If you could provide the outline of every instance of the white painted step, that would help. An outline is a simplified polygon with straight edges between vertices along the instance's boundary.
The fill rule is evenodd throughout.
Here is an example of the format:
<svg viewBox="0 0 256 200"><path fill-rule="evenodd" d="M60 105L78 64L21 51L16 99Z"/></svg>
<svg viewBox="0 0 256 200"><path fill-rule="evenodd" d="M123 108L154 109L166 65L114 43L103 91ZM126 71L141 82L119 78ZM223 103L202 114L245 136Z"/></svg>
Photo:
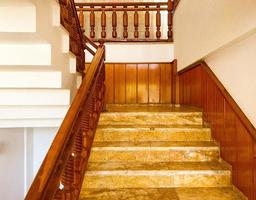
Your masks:
<svg viewBox="0 0 256 200"><path fill-rule="evenodd" d="M0 43L0 65L36 65L34 66L40 65L44 65L48 66L51 65L51 45L46 43L38 43L30 44L23 42L25 43L7 44Z"/></svg>
<svg viewBox="0 0 256 200"><path fill-rule="evenodd" d="M26 71L4 70L0 70L0 88L61 88L62 80L62 73L59 71Z"/></svg>
<svg viewBox="0 0 256 200"><path fill-rule="evenodd" d="M0 128L10 128L31 127L59 127L61 124L69 108L69 106L0 106Z"/></svg>
<svg viewBox="0 0 256 200"><path fill-rule="evenodd" d="M69 105L70 101L70 92L69 90L59 89L0 89L0 105L4 106L13 105L31 105L29 106L38 105Z"/></svg>
<svg viewBox="0 0 256 200"><path fill-rule="evenodd" d="M60 119L64 118L66 114L69 107L70 106L0 106L0 120L7 120L13 119L11 120L18 119Z"/></svg>
<svg viewBox="0 0 256 200"><path fill-rule="evenodd" d="M41 38L38 34L34 33L0 33L0 65L4 65L8 66L12 65L27 66L33 65L36 66L51 66L51 59L52 51L51 44Z"/></svg>
<svg viewBox="0 0 256 200"><path fill-rule="evenodd" d="M34 4L26 0L0 0L0 32L36 32L36 8Z"/></svg>

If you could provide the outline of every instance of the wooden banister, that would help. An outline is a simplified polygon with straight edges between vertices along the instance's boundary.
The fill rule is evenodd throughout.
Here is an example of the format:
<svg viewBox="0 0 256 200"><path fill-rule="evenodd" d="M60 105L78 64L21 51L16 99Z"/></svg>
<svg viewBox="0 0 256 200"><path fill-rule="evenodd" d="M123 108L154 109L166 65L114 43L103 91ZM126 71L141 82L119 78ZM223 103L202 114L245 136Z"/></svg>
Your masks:
<svg viewBox="0 0 256 200"><path fill-rule="evenodd" d="M97 51L90 66L87 71L80 87L52 144L25 198L27 200L51 200L61 196L61 199L78 199L81 185L89 156L90 150L100 113L103 106L104 88L104 75L105 71L104 66L104 46L100 46ZM65 196L69 196L71 198L65 198Z"/></svg>
<svg viewBox="0 0 256 200"><path fill-rule="evenodd" d="M86 13L90 19L90 39L96 42L102 40L106 42L164 42L172 42L172 36L173 38L172 29L173 24L172 22L174 10L174 0L166 0L166 2L94 2L76 3L76 8L81 17L83 16L87 16ZM144 34L140 34L139 30L140 26L139 19L144 17L142 16L145 15L145 29ZM156 28L150 27L155 23L150 24L150 14L156 14L155 20ZM112 21L108 22L106 16L107 13L111 13L112 17ZM106 29L106 24L112 24L112 29ZM133 29L133 33L128 32L129 28L132 23ZM117 12L122 13L122 18L117 18ZM120 30L124 30L121 32L117 32L117 26L121 26ZM166 32L161 32L161 27L166 27ZM95 30L95 26L97 27L101 26L101 30ZM166 17L166 20L161 20L162 16ZM83 18L81 24L85 26ZM158 30L154 33L154 29ZM97 35L94 33L98 31ZM97 38L98 34L100 36ZM89 26L86 28L89 29ZM83 15L80 13L84 13ZM166 13L165 15L162 13Z"/></svg>

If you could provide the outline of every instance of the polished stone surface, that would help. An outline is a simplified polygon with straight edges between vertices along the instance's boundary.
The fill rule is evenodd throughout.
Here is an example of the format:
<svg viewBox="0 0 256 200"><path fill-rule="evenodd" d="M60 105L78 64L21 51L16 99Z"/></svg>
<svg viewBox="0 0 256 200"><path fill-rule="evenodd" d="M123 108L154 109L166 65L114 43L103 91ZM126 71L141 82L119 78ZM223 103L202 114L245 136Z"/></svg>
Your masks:
<svg viewBox="0 0 256 200"><path fill-rule="evenodd" d="M98 128L95 137L95 142L122 141L131 141L135 142L144 141L211 141L211 132L209 128L203 128L199 126L166 127L161 126L155 127L152 126L146 127L122 126L102 126Z"/></svg>
<svg viewBox="0 0 256 200"><path fill-rule="evenodd" d="M203 110L201 109L196 107L186 106L180 106L178 107L171 104L107 104L106 107L106 112L200 112Z"/></svg>
<svg viewBox="0 0 256 200"><path fill-rule="evenodd" d="M146 125L202 125L202 113L200 112L108 112L106 113L102 113L99 120L99 125L134 125L135 121L137 126Z"/></svg>
<svg viewBox="0 0 256 200"><path fill-rule="evenodd" d="M230 166L222 162L181 162L149 163L110 163L108 162L104 163L96 162L94 163L89 163L88 170L86 173L85 181L82 188L119 188L154 187L198 187L203 185L203 187L218 186L230 186Z"/></svg>
<svg viewBox="0 0 256 200"><path fill-rule="evenodd" d="M82 190L80 200L244 200L245 198L241 196L231 188L227 187L228 188L176 188L178 189L170 188L157 188L147 189L143 188L129 189L117 189L113 190L103 189L98 189Z"/></svg>
<svg viewBox="0 0 256 200"><path fill-rule="evenodd" d="M99 125L134 125L136 121L136 126L145 125L202 125L202 114L201 110L189 107L175 107L171 105L154 105L150 106L136 105L107 105L107 112L102 113L99 121Z"/></svg>
<svg viewBox="0 0 256 200"><path fill-rule="evenodd" d="M244 199L238 193L232 190L231 177L231 170L230 166L221 160L219 153L219 147L211 138L211 130L202 126L202 113L200 109L189 107L177 107L170 105L155 105L107 105L107 112L102 113L99 123L100 124L96 134L81 192L81 200L120 200L124 199L137 200L170 200L238 200Z"/></svg>
<svg viewBox="0 0 256 200"><path fill-rule="evenodd" d="M180 142L175 141L157 142L147 142L95 142L92 149L90 158L90 162L128 162L171 162L178 161L176 162L191 161L219 161L219 148L213 141L209 141L187 142L186 141Z"/></svg>

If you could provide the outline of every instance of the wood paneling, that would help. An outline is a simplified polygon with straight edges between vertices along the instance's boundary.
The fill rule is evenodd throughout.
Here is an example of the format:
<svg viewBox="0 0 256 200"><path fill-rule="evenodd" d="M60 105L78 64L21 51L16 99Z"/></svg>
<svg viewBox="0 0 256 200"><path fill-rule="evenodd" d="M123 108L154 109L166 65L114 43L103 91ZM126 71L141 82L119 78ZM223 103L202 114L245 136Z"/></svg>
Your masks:
<svg viewBox="0 0 256 200"><path fill-rule="evenodd" d="M203 109L203 114L204 122L211 127L213 136L220 144L222 158L232 165L233 169L233 184L239 188L248 198L250 200L255 200L256 198L256 130L221 83L206 64L207 63L202 62L180 72L179 75L180 104L185 104L202 107Z"/></svg>
<svg viewBox="0 0 256 200"><path fill-rule="evenodd" d="M138 64L137 67L138 76L137 89L137 97L138 95L137 103L148 103L149 83L149 75L148 77L149 72L148 68L148 64Z"/></svg>
<svg viewBox="0 0 256 200"><path fill-rule="evenodd" d="M116 64L114 67L114 99L115 103L125 103L126 99L126 79L125 68L125 64Z"/></svg>
<svg viewBox="0 0 256 200"><path fill-rule="evenodd" d="M105 84L108 85L108 89L106 91L105 97L107 102L111 102L114 101L114 68L110 65L106 64L105 69Z"/></svg>
<svg viewBox="0 0 256 200"><path fill-rule="evenodd" d="M107 63L106 66L106 103L117 103L115 104L122 103L130 104L143 103L172 103L172 96L173 86L174 72L172 63L159 63L129 64L125 64Z"/></svg>
<svg viewBox="0 0 256 200"><path fill-rule="evenodd" d="M126 79L126 103L136 103L137 101L137 69L135 64L127 64L126 67L126 73L125 71Z"/></svg>
<svg viewBox="0 0 256 200"><path fill-rule="evenodd" d="M160 82L161 76L160 71L161 69L161 65L157 64L149 64L149 103L159 103L160 101Z"/></svg>
<svg viewBox="0 0 256 200"><path fill-rule="evenodd" d="M161 84L160 99L161 103L169 103L172 98L172 94L173 88L171 87L173 83L173 87L175 87L175 84L174 86L173 81L174 77L172 76L173 70L168 64L161 64L161 68L160 66L161 72L161 81L160 86ZM174 94L175 96L175 93Z"/></svg>

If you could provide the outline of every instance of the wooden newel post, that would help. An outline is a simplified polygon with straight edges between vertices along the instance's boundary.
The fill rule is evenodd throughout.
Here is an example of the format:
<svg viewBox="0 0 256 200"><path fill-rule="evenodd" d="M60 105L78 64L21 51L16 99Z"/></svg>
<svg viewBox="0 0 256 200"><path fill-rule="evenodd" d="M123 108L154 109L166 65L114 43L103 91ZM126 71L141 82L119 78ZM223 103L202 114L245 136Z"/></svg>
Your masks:
<svg viewBox="0 0 256 200"><path fill-rule="evenodd" d="M123 16L123 36L125 39L128 38L128 15L127 11L125 10ZM125 9L128 7L126 6L124 6Z"/></svg>
<svg viewBox="0 0 256 200"><path fill-rule="evenodd" d="M157 5L156 21L156 25L157 29L156 34L157 39L160 39L161 37L161 29L160 31L161 25L161 16L160 9L160 5Z"/></svg>
<svg viewBox="0 0 256 200"><path fill-rule="evenodd" d="M95 14L93 10L91 11L90 16L90 29L91 27L90 32L90 37L93 38L95 37L95 29L94 31L95 27ZM91 6L92 10L94 8L94 6Z"/></svg>
<svg viewBox="0 0 256 200"><path fill-rule="evenodd" d="M137 38L139 37L139 33L138 29L139 25L139 16L138 11L135 11L134 14L134 29L135 27L134 37ZM135 8L138 8L138 6L135 6Z"/></svg>
<svg viewBox="0 0 256 200"><path fill-rule="evenodd" d="M104 10L103 9L101 16L101 25L102 29L101 36L102 38L106 38L106 14ZM104 9L105 7L106 6L101 7Z"/></svg>
<svg viewBox="0 0 256 200"><path fill-rule="evenodd" d="M117 30L116 32L117 28L117 16L116 11L113 11L112 16L112 30L113 28L112 33L112 37L115 38L117 37ZM113 6L113 8L116 8L116 6Z"/></svg>
<svg viewBox="0 0 256 200"><path fill-rule="evenodd" d="M168 40L171 41L173 40L173 29L172 31L173 25L173 2L172 0L168 0L168 35L167 33L168 37Z"/></svg>

